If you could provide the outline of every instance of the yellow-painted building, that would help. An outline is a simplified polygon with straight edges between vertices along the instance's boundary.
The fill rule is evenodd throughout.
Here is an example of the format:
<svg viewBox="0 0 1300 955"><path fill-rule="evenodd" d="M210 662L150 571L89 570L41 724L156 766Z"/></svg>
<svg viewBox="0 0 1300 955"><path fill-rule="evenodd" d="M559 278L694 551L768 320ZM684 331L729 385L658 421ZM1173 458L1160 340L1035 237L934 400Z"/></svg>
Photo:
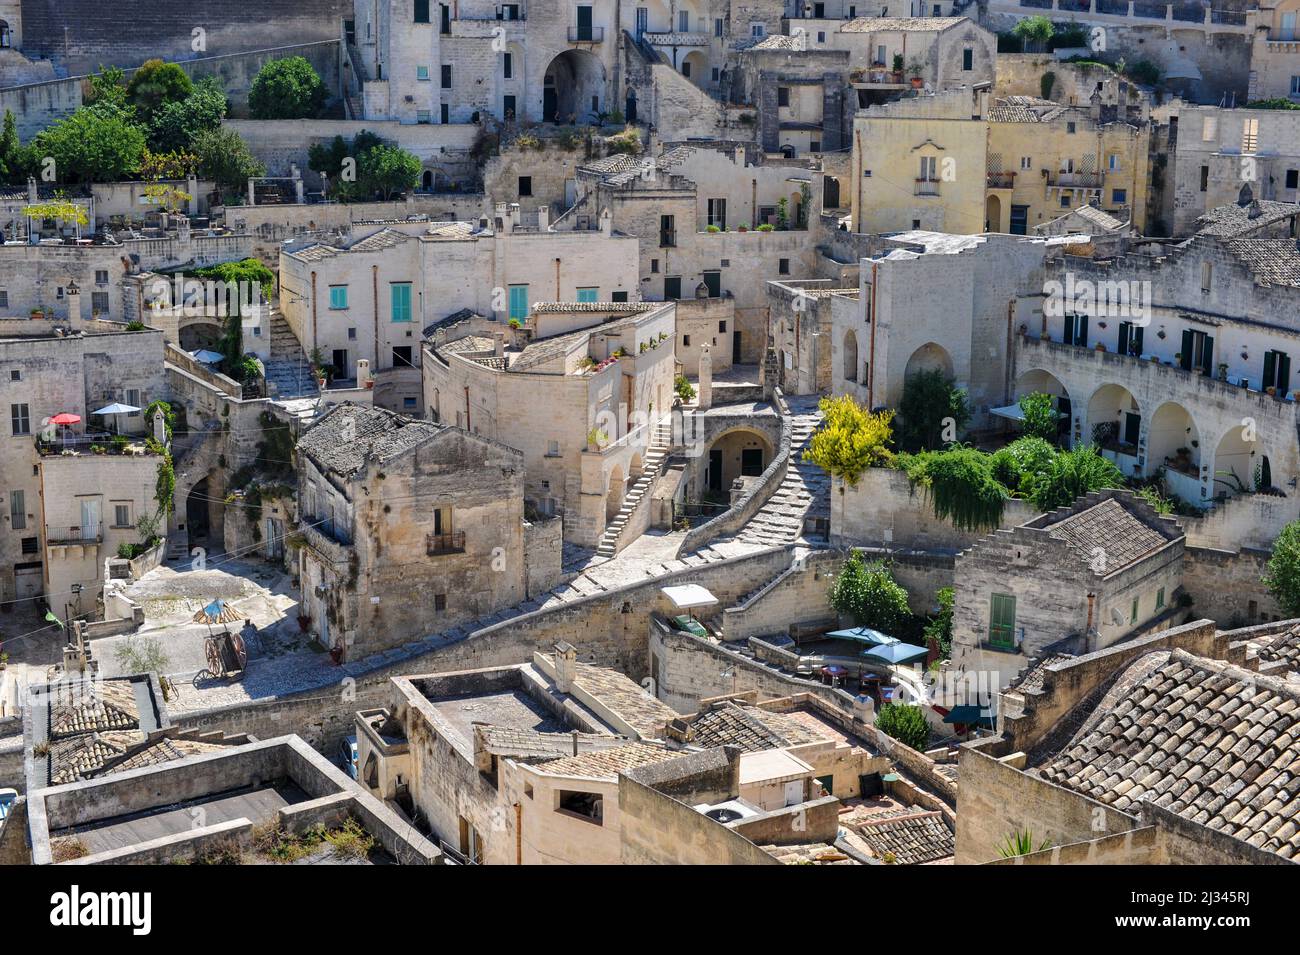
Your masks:
<svg viewBox="0 0 1300 955"><path fill-rule="evenodd" d="M908 99L859 112L854 123L852 212L854 231L869 233L920 229L967 234L986 231L1024 235L1081 205L1092 204L1141 229L1145 227L1150 174L1148 123L1129 120L1122 108L1097 101L1087 106L1068 106L1029 96L992 97L985 88Z"/></svg>

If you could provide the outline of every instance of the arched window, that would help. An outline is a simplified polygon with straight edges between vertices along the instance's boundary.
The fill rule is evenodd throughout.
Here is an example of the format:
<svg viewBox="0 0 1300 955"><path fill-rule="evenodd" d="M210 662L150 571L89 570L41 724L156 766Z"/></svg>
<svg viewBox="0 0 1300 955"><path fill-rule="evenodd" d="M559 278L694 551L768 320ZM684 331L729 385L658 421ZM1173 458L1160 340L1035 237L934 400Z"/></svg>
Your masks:
<svg viewBox="0 0 1300 955"><path fill-rule="evenodd" d="M843 377L848 381L858 382L858 349L856 335L851 329L845 332L844 345Z"/></svg>

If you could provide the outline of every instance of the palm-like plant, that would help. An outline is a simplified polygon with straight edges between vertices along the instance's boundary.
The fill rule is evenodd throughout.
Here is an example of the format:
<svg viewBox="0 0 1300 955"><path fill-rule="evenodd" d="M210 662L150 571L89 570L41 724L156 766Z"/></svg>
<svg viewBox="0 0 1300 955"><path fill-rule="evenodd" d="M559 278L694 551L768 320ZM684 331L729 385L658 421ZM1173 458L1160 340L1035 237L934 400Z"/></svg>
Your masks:
<svg viewBox="0 0 1300 955"><path fill-rule="evenodd" d="M1029 829L1021 830L1017 829L1006 836L998 851L1003 858L1011 858L1028 855L1035 852L1043 851L1052 847L1050 839L1044 839L1035 847L1033 833Z"/></svg>
<svg viewBox="0 0 1300 955"><path fill-rule="evenodd" d="M1056 455L1029 492L1034 505L1044 512L1066 506L1089 492L1124 486L1123 474L1114 462L1101 456L1093 445L1081 445Z"/></svg>

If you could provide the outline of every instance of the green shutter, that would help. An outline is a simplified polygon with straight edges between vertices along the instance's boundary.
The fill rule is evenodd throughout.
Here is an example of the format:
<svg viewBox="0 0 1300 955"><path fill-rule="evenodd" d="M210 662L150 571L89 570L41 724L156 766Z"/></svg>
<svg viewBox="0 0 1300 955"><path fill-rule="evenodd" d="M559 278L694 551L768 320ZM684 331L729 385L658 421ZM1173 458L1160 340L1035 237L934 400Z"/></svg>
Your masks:
<svg viewBox="0 0 1300 955"><path fill-rule="evenodd" d="M528 285L512 285L509 290L509 318L524 321L528 316Z"/></svg>
<svg viewBox="0 0 1300 955"><path fill-rule="evenodd" d="M412 321L411 304L411 285L407 283L393 283L390 287L391 317L392 322L401 323Z"/></svg>
<svg viewBox="0 0 1300 955"><path fill-rule="evenodd" d="M1202 367L1207 377L1212 377L1215 370L1214 365L1214 337L1207 335L1204 338L1202 357Z"/></svg>
<svg viewBox="0 0 1300 955"><path fill-rule="evenodd" d="M1125 355L1129 354L1130 334L1132 327L1130 322L1120 322L1118 332L1118 353Z"/></svg>
<svg viewBox="0 0 1300 955"><path fill-rule="evenodd" d="M582 303L594 303L598 302L598 289L592 288L577 289L577 302Z"/></svg>
<svg viewBox="0 0 1300 955"><path fill-rule="evenodd" d="M1015 596L996 594L991 594L990 615L989 642L993 646L1005 648L1014 648L1015 616Z"/></svg>
<svg viewBox="0 0 1300 955"><path fill-rule="evenodd" d="M1264 354L1263 378L1262 379L1261 388L1266 388L1275 385L1276 381L1277 361L1277 353L1271 350L1267 350Z"/></svg>
<svg viewBox="0 0 1300 955"><path fill-rule="evenodd" d="M1279 352L1278 354L1276 392L1277 397L1285 397L1290 389L1290 362L1289 355Z"/></svg>
<svg viewBox="0 0 1300 955"><path fill-rule="evenodd" d="M1193 366L1193 357L1192 353L1194 342L1194 332L1190 329L1185 329L1182 334L1182 344L1180 365L1184 370L1191 371Z"/></svg>

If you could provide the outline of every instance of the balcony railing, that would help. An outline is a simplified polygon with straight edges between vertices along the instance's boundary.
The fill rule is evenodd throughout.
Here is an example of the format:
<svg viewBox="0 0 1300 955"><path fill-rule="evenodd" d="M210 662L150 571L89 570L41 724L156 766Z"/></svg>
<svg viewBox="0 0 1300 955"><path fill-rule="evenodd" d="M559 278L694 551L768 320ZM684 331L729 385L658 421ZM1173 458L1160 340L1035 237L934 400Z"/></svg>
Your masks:
<svg viewBox="0 0 1300 955"><path fill-rule="evenodd" d="M1014 187L1015 172L987 172L987 187L991 189L1010 189Z"/></svg>
<svg viewBox="0 0 1300 955"><path fill-rule="evenodd" d="M463 553L465 549L465 533L462 531L443 534L431 533L426 535L426 552L428 556L433 556L457 553Z"/></svg>
<svg viewBox="0 0 1300 955"><path fill-rule="evenodd" d="M568 28L568 42L599 43L604 41L604 27L593 26L589 28L573 27Z"/></svg>
<svg viewBox="0 0 1300 955"><path fill-rule="evenodd" d="M915 179L915 185L914 194L920 196L937 196L940 194L939 187L939 180L926 178L928 179Z"/></svg>
<svg viewBox="0 0 1300 955"><path fill-rule="evenodd" d="M52 546L67 545L83 545L98 544L102 542L102 526L91 527L75 526L64 528L46 527L46 543Z"/></svg>
<svg viewBox="0 0 1300 955"><path fill-rule="evenodd" d="M1098 189L1102 187L1103 177L1100 173L1076 173L1059 172L1049 176L1048 182L1049 186L1072 188L1083 188Z"/></svg>

